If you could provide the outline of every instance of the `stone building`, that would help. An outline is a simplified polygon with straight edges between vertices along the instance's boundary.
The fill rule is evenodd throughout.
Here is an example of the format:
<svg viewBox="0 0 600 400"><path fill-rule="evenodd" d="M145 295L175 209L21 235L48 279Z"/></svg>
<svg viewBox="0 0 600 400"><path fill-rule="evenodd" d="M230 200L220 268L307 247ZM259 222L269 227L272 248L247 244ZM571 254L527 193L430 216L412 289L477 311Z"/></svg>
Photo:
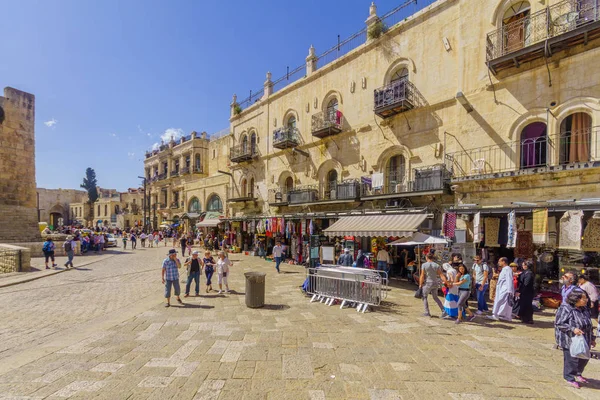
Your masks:
<svg viewBox="0 0 600 400"><path fill-rule="evenodd" d="M51 189L37 188L39 219L40 222L45 222L53 229L62 224L66 225L71 223L75 216L71 209L70 204L82 203L87 196L86 192L81 190L67 189Z"/></svg>
<svg viewBox="0 0 600 400"><path fill-rule="evenodd" d="M32 242L41 240L38 224L38 220L36 204L35 149L35 96L7 86L4 90L4 97L0 96L0 242Z"/></svg>
<svg viewBox="0 0 600 400"><path fill-rule="evenodd" d="M189 229L202 213L210 212L214 215L227 215L226 199L229 181L229 176L218 171L228 172L229 135L228 131L213 135L209 138L205 132L201 134L194 132L176 141L172 140L147 153L144 163L147 191L150 197L150 225L155 229L161 226L170 226L174 224L182 223Z"/></svg>
<svg viewBox="0 0 600 400"><path fill-rule="evenodd" d="M143 216L144 198L143 189L131 188L126 192L119 192L114 189L104 189L98 188L99 197L93 206L93 212L89 213L89 206L86 193L82 201L69 204L70 212L73 217L73 221L81 224L87 227L107 227L124 229L143 225ZM89 218L90 215L94 215L91 221Z"/></svg>
<svg viewBox="0 0 600 400"><path fill-rule="evenodd" d="M600 198L598 179L600 160L600 88L598 84L600 65L595 60L600 54L600 9L598 0L557 0L535 1L499 0L438 0L409 16L402 6L380 18L373 3L363 30L320 55L312 46L303 64L277 80L268 73L262 88L240 102L234 94L230 115L231 147L230 151L231 171L227 198L231 217L242 218L263 215L319 215L334 218L349 212L390 212L396 209L420 208L435 218L428 228L440 227L442 211L452 206L474 209L508 206L520 202L543 202L564 199Z"/></svg>

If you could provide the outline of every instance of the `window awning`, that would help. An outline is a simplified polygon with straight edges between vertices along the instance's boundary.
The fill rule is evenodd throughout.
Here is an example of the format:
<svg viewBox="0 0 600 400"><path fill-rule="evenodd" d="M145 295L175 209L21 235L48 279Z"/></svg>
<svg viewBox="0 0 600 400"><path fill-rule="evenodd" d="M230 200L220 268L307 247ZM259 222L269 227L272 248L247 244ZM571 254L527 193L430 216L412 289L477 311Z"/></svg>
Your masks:
<svg viewBox="0 0 600 400"><path fill-rule="evenodd" d="M391 215L366 215L342 217L332 225L324 230L324 234L330 237L337 236L359 236L364 237L369 236L373 237L382 236L409 236L418 230L419 226L427 219L427 214L395 214Z"/></svg>
<svg viewBox="0 0 600 400"><path fill-rule="evenodd" d="M215 227L222 223L223 221L217 218L207 218L209 219L204 219L204 220L196 224L196 227Z"/></svg>

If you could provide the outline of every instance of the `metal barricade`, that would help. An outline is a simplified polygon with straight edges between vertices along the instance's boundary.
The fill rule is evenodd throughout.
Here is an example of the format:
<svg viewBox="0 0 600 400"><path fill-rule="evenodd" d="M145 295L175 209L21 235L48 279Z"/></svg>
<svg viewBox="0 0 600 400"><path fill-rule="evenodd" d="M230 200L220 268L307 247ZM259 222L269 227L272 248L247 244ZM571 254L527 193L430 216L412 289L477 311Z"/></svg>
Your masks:
<svg viewBox="0 0 600 400"><path fill-rule="evenodd" d="M386 271L330 265L323 265L317 268L308 268L307 271L309 283L307 293L312 295L311 302L319 301L330 306L336 301L341 302L341 309L348 305L356 307L357 312L365 312L369 306L376 306L380 305L381 301L387 297L387 285L388 279Z"/></svg>

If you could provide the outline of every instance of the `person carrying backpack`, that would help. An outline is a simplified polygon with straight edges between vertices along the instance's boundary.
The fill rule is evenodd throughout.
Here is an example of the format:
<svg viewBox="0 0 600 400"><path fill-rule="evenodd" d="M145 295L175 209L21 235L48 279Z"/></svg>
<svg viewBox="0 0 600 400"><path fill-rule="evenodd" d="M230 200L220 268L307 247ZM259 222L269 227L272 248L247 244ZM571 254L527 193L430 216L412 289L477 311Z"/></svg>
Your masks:
<svg viewBox="0 0 600 400"><path fill-rule="evenodd" d="M74 249L75 251L76 245L76 244L74 240L73 241L73 236L69 235L66 239L67 240L63 243L63 247L67 256L68 260L64 265L66 268L73 267Z"/></svg>
<svg viewBox="0 0 600 400"><path fill-rule="evenodd" d="M52 239L53 238L48 237L44 243L42 249L45 259L45 268L47 269L51 269L48 265L49 259L51 259L52 263L52 267L56 267L55 260L55 245Z"/></svg>

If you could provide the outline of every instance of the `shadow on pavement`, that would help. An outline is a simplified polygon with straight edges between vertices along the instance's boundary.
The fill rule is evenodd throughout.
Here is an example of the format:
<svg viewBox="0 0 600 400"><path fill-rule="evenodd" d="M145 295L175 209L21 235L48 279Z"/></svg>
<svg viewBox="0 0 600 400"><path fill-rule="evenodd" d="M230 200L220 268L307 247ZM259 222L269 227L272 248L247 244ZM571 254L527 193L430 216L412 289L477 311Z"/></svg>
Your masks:
<svg viewBox="0 0 600 400"><path fill-rule="evenodd" d="M245 295L245 292L238 292L234 290L230 290L229 294L236 295Z"/></svg>
<svg viewBox="0 0 600 400"><path fill-rule="evenodd" d="M295 271L283 271L280 273L285 274L298 274L301 272Z"/></svg>
<svg viewBox="0 0 600 400"><path fill-rule="evenodd" d="M290 308L290 306L282 304L265 304L262 308L262 309L271 310L286 310Z"/></svg>
<svg viewBox="0 0 600 400"><path fill-rule="evenodd" d="M189 303L184 303L183 305L177 304L171 304L171 309L172 307L179 308L192 308L211 309L215 307L210 305L205 305Z"/></svg>

